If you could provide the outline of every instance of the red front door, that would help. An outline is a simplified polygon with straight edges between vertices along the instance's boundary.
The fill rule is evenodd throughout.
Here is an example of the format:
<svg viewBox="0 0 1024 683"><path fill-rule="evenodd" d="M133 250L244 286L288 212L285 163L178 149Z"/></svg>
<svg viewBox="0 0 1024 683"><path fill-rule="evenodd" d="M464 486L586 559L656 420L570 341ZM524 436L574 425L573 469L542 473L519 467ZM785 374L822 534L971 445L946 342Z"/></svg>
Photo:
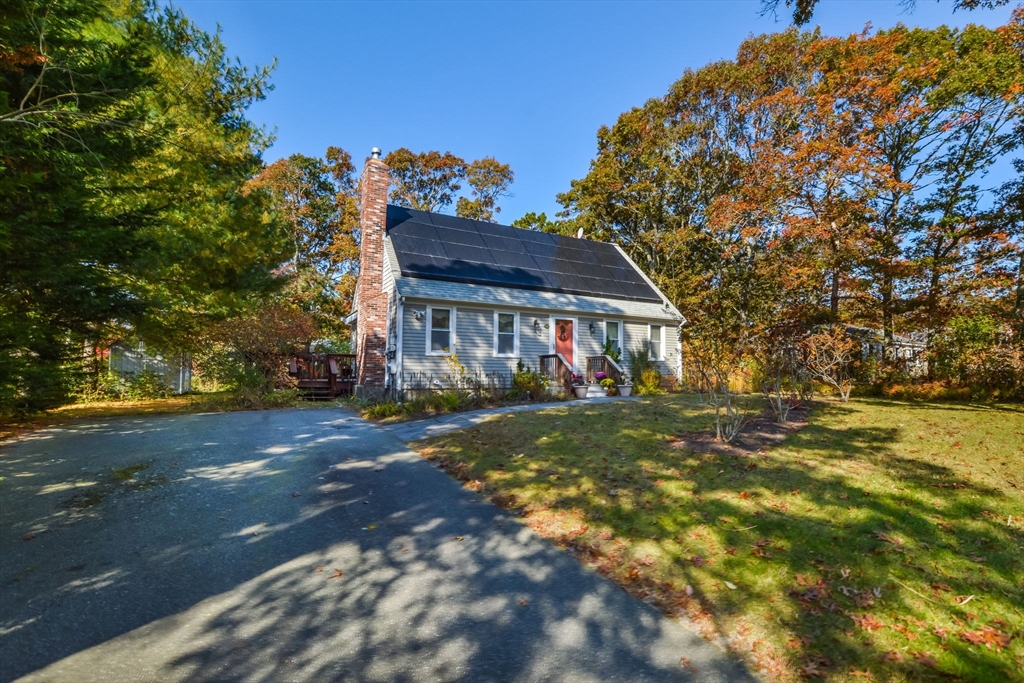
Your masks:
<svg viewBox="0 0 1024 683"><path fill-rule="evenodd" d="M570 319L555 319L555 353L560 354L571 367L575 367L574 357L573 328L573 321Z"/></svg>

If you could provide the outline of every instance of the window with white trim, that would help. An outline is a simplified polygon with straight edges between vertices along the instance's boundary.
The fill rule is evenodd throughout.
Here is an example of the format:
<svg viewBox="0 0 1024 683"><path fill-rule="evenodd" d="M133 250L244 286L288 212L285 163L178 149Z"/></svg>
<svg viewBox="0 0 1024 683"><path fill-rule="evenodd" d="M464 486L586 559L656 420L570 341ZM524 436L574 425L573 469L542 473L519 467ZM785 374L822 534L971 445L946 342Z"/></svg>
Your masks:
<svg viewBox="0 0 1024 683"><path fill-rule="evenodd" d="M652 358L658 360L664 360L663 329L661 325L649 325L649 342Z"/></svg>
<svg viewBox="0 0 1024 683"><path fill-rule="evenodd" d="M606 343L610 342L612 350L616 350L621 351L621 324L617 321L605 320L605 335Z"/></svg>
<svg viewBox="0 0 1024 683"><path fill-rule="evenodd" d="M428 354L442 355L452 352L453 348L454 315L452 309L430 307L427 318L428 322L427 338L428 342Z"/></svg>
<svg viewBox="0 0 1024 683"><path fill-rule="evenodd" d="M494 355L502 357L514 357L518 355L518 312L506 312L494 311Z"/></svg>

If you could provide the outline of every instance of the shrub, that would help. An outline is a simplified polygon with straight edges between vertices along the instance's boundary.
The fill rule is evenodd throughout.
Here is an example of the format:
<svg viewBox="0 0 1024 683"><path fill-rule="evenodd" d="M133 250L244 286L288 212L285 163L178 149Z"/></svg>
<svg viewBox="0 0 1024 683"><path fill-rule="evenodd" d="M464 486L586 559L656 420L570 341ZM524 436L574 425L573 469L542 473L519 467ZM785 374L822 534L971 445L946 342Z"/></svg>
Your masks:
<svg viewBox="0 0 1024 683"><path fill-rule="evenodd" d="M391 400L369 405L364 411L364 416L371 419L383 419L397 416L404 413L403 406Z"/></svg>
<svg viewBox="0 0 1024 683"><path fill-rule="evenodd" d="M469 397L466 393L456 390L449 389L441 392L438 396L441 404L446 412L455 412L468 407L471 402Z"/></svg>
<svg viewBox="0 0 1024 683"><path fill-rule="evenodd" d="M633 350L629 351L629 373L634 385L634 392L638 395L647 395L664 393L662 386L662 376L651 354L649 347L642 345Z"/></svg>
<svg viewBox="0 0 1024 683"><path fill-rule="evenodd" d="M648 395L665 393L662 383L662 376L659 370L655 368L650 368L643 371L639 381L635 382L634 392L638 395Z"/></svg>
<svg viewBox="0 0 1024 683"><path fill-rule="evenodd" d="M128 373L118 374L108 370L91 377L82 383L75 393L77 400L85 403L103 401L136 401L166 398L172 395L173 389L164 376L150 370L139 373Z"/></svg>
<svg viewBox="0 0 1024 683"><path fill-rule="evenodd" d="M606 389L607 396L613 396L618 394L617 386L615 380L611 378L600 379L599 385Z"/></svg>
<svg viewBox="0 0 1024 683"><path fill-rule="evenodd" d="M173 391L171 386L164 376L152 371L147 370L137 374L133 373L128 373L125 378L126 389L125 396L128 400L149 400L169 397Z"/></svg>
<svg viewBox="0 0 1024 683"><path fill-rule="evenodd" d="M615 340L607 339L603 342L602 354L611 358L617 363L621 363L621 349L616 346Z"/></svg>
<svg viewBox="0 0 1024 683"><path fill-rule="evenodd" d="M525 398L539 399L546 394L549 380L546 376L538 372L533 371L520 360L517 364L517 369L512 378L512 389L507 396L512 399Z"/></svg>

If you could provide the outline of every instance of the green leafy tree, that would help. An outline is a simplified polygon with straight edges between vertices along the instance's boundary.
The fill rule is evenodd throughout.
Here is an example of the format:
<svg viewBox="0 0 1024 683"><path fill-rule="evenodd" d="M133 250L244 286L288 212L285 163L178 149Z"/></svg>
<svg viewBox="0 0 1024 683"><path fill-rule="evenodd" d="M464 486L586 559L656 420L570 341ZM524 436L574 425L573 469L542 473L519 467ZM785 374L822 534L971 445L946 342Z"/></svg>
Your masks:
<svg viewBox="0 0 1024 683"><path fill-rule="evenodd" d="M281 226L268 216L265 195L243 196L241 186L258 168L267 137L245 118L245 108L267 92L269 69L249 70L230 61L218 36L199 31L179 10L147 3L94 0L15 0L0 7L0 220L0 412L38 410L65 401L84 343L112 337L128 329L171 346L183 346L204 320L233 311L245 297L277 286L271 270L283 260Z"/></svg>

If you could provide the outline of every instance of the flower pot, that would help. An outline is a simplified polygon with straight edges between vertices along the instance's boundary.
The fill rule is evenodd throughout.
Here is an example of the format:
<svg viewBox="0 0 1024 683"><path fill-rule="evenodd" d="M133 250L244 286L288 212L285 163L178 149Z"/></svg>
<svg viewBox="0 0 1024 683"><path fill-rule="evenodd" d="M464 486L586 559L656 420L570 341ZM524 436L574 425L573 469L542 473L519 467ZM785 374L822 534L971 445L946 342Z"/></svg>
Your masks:
<svg viewBox="0 0 1024 683"><path fill-rule="evenodd" d="M631 396L632 385L617 385L618 391L621 396L626 397Z"/></svg>
<svg viewBox="0 0 1024 683"><path fill-rule="evenodd" d="M581 386L578 385L573 387L574 393L578 399L584 399L587 397L589 388L585 385Z"/></svg>

